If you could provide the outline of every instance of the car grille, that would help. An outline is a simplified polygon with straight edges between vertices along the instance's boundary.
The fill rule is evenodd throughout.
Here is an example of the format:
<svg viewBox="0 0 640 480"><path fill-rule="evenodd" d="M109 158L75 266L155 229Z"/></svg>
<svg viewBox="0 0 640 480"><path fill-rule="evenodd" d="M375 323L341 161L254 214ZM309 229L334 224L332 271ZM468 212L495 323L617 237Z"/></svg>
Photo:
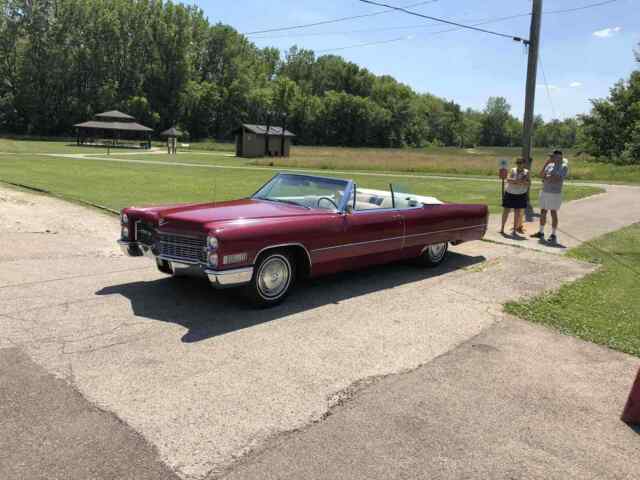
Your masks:
<svg viewBox="0 0 640 480"><path fill-rule="evenodd" d="M159 233L159 252L160 254L171 258L193 262L199 262L206 263L207 259L206 248L206 242L205 237L201 238L179 235L163 233Z"/></svg>
<svg viewBox="0 0 640 480"><path fill-rule="evenodd" d="M142 221L138 221L135 225L135 237L138 242L149 246L153 245L154 241L154 236L155 232L154 227Z"/></svg>

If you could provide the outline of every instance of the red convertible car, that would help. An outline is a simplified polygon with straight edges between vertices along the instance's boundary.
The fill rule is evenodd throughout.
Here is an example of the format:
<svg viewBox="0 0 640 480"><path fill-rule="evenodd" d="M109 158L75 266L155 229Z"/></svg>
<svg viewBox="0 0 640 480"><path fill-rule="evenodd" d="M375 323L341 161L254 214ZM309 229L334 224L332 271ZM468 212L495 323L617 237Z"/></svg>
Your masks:
<svg viewBox="0 0 640 480"><path fill-rule="evenodd" d="M131 256L148 256L154 259L160 271L170 275L193 274L205 276L214 287L243 286L254 303L261 306L273 305L283 300L290 290L296 278L319 275L411 258L426 266L438 265L445 259L449 244L481 239L486 232L488 220L487 205L445 204L432 197L414 195L393 184L386 190L364 189L350 180L288 173L281 173L274 177L249 198L226 202L123 209L121 216L121 237L119 243L125 253Z"/></svg>

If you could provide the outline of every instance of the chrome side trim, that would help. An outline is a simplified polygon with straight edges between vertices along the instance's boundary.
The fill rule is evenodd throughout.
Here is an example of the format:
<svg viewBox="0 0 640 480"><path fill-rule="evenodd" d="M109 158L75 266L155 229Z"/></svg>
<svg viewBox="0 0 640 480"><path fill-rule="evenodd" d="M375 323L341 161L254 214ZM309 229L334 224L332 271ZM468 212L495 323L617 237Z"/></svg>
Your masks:
<svg viewBox="0 0 640 480"><path fill-rule="evenodd" d="M329 250L346 247L358 246L363 245L382 242L409 238L413 238L417 237L434 235L440 233L472 229L481 228L486 228L486 224L480 224L478 225L470 226L451 229L447 229L431 232L393 237L382 239L361 242L357 242L338 245L316 249L312 250L312 253Z"/></svg>
<svg viewBox="0 0 640 480"><path fill-rule="evenodd" d="M255 256L252 263L255 264L260 254L267 250L272 249L283 247L292 246L298 246L303 248L307 256L310 268L312 265L311 256L309 251L304 245L300 243L292 242L293 243L278 244L274 245L270 245L260 250Z"/></svg>
<svg viewBox="0 0 640 480"><path fill-rule="evenodd" d="M423 203L421 205L413 207L401 208L376 208L361 210L354 210L351 214L363 214L381 212L390 212L394 211L399 212L403 212L411 210L416 210L424 208Z"/></svg>
<svg viewBox="0 0 640 480"><path fill-rule="evenodd" d="M252 267L243 268L230 270L220 271L205 269L204 273L208 276L210 283L215 287L227 287L241 285L249 283L253 276L254 268Z"/></svg>
<svg viewBox="0 0 640 480"><path fill-rule="evenodd" d="M446 229L437 231L418 234L414 234L406 236L404 237L407 238L412 238L422 236L431 235L439 233L472 229L479 228L483 228L487 226L486 224L479 224L472 226L460 227L452 229Z"/></svg>
<svg viewBox="0 0 640 480"><path fill-rule="evenodd" d="M317 252L324 251L341 248L346 247L358 246L389 241L395 240L399 240L405 238L402 236L395 237L391 237L387 238L368 241L350 243L338 245L312 250L313 253Z"/></svg>

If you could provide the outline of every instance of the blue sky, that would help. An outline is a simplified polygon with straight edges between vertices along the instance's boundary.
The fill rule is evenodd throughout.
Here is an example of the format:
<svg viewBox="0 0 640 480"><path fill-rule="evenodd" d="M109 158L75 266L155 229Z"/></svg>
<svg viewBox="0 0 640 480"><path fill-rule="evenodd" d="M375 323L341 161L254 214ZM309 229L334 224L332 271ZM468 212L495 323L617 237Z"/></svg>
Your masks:
<svg viewBox="0 0 640 480"><path fill-rule="evenodd" d="M522 117L526 68L526 56L523 46L510 40L471 31L461 31L433 34L451 27L398 12L391 13L310 28L249 36L259 47L272 46L284 50L293 45L322 52L338 54L378 74L389 74L420 92L427 92L456 101L464 107L482 108L489 96L503 96L507 98L515 115ZM632 53L640 41L640 0L619 0L611 4L571 13L545 15L542 22L541 59L550 89L550 100L539 68L535 110L546 119L565 117L589 111L589 98L605 97L612 84L638 67ZM371 13L384 9L353 0L194 0L212 22L228 23L241 32L247 32L323 21L341 17ZM466 23L531 12L531 0L437 0L429 4L413 7L413 11ZM528 37L530 18L524 17L482 26L500 32ZM544 11L573 8L598 2L603 0L544 0ZM398 39L398 41L370 46L330 51L342 47ZM388 0L384 3L400 6L418 3L419 0Z"/></svg>

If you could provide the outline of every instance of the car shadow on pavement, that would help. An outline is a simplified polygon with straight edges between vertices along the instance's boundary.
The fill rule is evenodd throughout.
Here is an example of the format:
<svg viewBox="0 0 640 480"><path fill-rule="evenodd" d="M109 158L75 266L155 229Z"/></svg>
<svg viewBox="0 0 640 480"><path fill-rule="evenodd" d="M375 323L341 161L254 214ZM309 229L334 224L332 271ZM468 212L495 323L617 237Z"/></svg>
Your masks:
<svg viewBox="0 0 640 480"><path fill-rule="evenodd" d="M128 283L106 287L98 291L97 295L122 295L130 300L134 314L139 317L182 325L188 330L181 340L186 343L196 342L295 314L371 293L443 275L485 261L484 256L469 256L451 252L446 262L435 268L422 268L412 264L398 263L342 273L301 281L282 304L268 309L256 309L248 305L238 289L216 290L210 287L204 278L178 277Z"/></svg>

